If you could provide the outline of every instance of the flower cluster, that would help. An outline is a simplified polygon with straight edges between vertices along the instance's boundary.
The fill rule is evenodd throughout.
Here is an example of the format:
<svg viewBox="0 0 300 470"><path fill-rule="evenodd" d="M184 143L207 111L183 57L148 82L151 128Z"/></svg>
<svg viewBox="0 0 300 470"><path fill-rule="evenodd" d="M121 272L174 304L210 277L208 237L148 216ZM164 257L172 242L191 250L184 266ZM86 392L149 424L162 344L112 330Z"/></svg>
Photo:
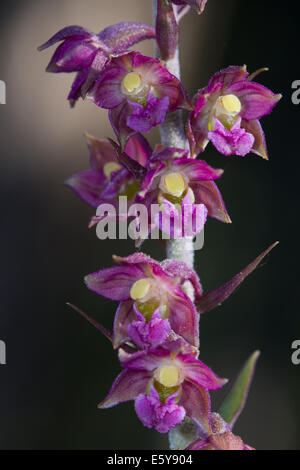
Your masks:
<svg viewBox="0 0 300 470"><path fill-rule="evenodd" d="M281 96L252 80L260 70L249 76L245 66L231 66L215 74L206 86L198 91L194 97L189 97L178 77L170 72L169 61L176 60L179 20L191 7L201 14L208 0L157 0L156 28L144 24L128 22L114 25L97 34L79 26L71 26L61 30L38 49L42 50L60 42L47 68L48 72L76 72L76 77L68 97L72 107L80 97L86 97L99 107L107 110L116 139L101 139L85 134L90 154L90 168L70 177L66 183L78 196L95 209L107 202L117 209L119 198L125 196L131 206L141 204L148 210L147 236L156 228L172 239L192 238L203 229L208 216L227 223L231 222L216 182L222 175L224 170L214 168L201 158L209 141L222 154L244 156L251 152L268 159L265 137L259 119L271 112ZM111 333L94 320L82 314L111 340L113 348L117 350L122 369L99 408L107 408L133 399L137 415L145 426L164 434L190 420L196 428L195 440L187 445L187 449L252 450L232 430L233 424L243 408L253 374L257 353L250 358L227 402L219 414L211 412L210 393L226 384L227 379L221 378L199 359L199 316L219 306L256 267L275 245L272 245L228 282L212 291L204 293L197 273L182 260L170 259L159 262L140 252L124 257L112 256L117 265L86 275L85 285L96 294L118 302ZM185 132L179 145L164 141L152 148L143 133L172 121L174 125L182 109L189 114ZM130 48L144 39L156 39L161 58L148 57ZM97 213L90 221L90 227L99 222L102 216ZM154 218L150 217L154 206L159 208ZM138 247L145 237L136 240Z"/></svg>

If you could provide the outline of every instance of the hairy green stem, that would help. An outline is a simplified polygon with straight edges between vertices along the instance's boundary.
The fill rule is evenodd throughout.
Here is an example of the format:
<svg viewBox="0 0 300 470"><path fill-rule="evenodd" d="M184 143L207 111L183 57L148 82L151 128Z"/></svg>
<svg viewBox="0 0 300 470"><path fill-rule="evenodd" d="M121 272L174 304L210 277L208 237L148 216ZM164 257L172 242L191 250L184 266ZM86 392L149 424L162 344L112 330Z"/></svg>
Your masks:
<svg viewBox="0 0 300 470"><path fill-rule="evenodd" d="M164 146L182 148L187 148L187 140L185 134L181 109L167 114L165 121L160 126L161 141ZM166 246L167 258L181 260L179 261L184 261L192 268L194 264L194 256L193 237L184 237L186 238L168 240ZM177 44L176 50L174 56L166 60L165 63L166 69L180 80L180 70L179 45ZM154 27L156 24L157 4L157 0L153 0L153 9ZM156 54L158 57L159 53L158 48L156 46Z"/></svg>
<svg viewBox="0 0 300 470"><path fill-rule="evenodd" d="M160 126L161 141L164 146L182 148L187 148L187 143L181 110L176 111L168 114L165 120ZM197 426L190 418L186 417L183 422L174 428L169 433L170 450L181 450L185 448L198 437ZM168 239L166 248L167 258L186 262L190 267L194 267L194 254L193 237L187 237L179 239ZM180 70L179 45L178 43L173 57L165 60L166 69L180 80ZM187 281L184 287L186 294L194 301L194 290L191 283ZM154 26L156 26L157 12L157 4L159 0L153 0L153 14ZM158 47L156 45L156 55L159 57Z"/></svg>

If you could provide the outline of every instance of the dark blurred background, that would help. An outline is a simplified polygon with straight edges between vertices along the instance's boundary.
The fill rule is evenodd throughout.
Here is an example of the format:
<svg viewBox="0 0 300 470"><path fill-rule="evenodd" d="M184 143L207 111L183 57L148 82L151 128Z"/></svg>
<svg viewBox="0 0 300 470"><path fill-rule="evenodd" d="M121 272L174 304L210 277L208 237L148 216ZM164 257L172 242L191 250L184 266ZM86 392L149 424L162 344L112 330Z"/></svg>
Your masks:
<svg viewBox="0 0 300 470"><path fill-rule="evenodd" d="M101 298L87 290L83 282L84 275L112 264L111 253L126 255L135 251L132 241L98 241L94 230L87 230L87 221L94 212L62 184L71 174L88 167L88 154L83 137L84 130L99 137L113 136L108 124L106 111L98 109L90 102L80 102L74 110L69 109L66 97L73 76L46 74L44 70L54 49L39 54L35 49L59 29L69 24L80 24L96 32L113 23L125 20L151 22L151 0L24 0L11 0L0 5L0 37L1 43L0 78L7 84L7 105L0 105L1 135L1 278L0 337L7 345L7 364L0 367L0 449L162 449L167 447L167 437L143 427L137 418L131 402L104 412L97 410L97 403L104 397L120 368L116 356L105 338L65 304L73 302L110 328L117 304ZM271 70L256 79L283 96L275 111L263 120L270 156L269 163L253 155L242 158L223 157L210 145L205 156L212 165L226 168L219 185L234 224L228 226L210 219L206 226L204 248L196 253L196 267L206 291L220 285L236 273L276 239L281 242L265 262L223 306L201 318L201 359L206 362L222 377L234 378L248 356L257 348L262 351L247 406L234 429L248 443L259 449L300 449L300 367L291 363L291 343L300 337L299 294L297 267L299 255L298 228L299 181L299 108L291 103L292 82L300 78L298 63L298 18L293 9L296 2L285 3L257 0L208 0L207 8L201 18L191 12L182 22L182 81L190 93L205 85L212 74L225 66L247 64L250 72L267 65ZM144 244L144 250L159 260L165 258L162 246L152 241ZM214 409L218 407L229 386L213 395ZM152 43L141 44L142 53L152 54Z"/></svg>

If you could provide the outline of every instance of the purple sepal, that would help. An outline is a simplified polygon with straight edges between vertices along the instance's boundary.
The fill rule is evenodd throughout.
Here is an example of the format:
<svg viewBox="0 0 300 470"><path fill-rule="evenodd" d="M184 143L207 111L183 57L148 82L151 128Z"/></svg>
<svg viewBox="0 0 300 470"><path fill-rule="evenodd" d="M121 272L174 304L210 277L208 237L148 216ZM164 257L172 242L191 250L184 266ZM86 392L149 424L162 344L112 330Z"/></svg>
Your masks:
<svg viewBox="0 0 300 470"><path fill-rule="evenodd" d="M137 397L135 401L135 409L138 416L141 421L146 427L155 429L161 433L165 433L181 422L184 418L186 414L184 407L176 405L176 400L178 392L168 396L164 404L161 401L158 393L152 384L149 394L142 394Z"/></svg>
<svg viewBox="0 0 300 470"><path fill-rule="evenodd" d="M130 298L130 290L132 286L137 280L142 278L144 275L143 271L136 265L125 265L123 266L117 266L103 269L97 272L90 274L85 277L85 282L88 288L98 294L112 300L126 300Z"/></svg>
<svg viewBox="0 0 300 470"><path fill-rule="evenodd" d="M181 399L179 403L185 409L187 416L188 416L195 421L201 430L201 434L207 435L209 432L209 415L211 406L209 393L203 388L190 381L186 380L182 386L183 391Z"/></svg>
<svg viewBox="0 0 300 470"><path fill-rule="evenodd" d="M242 106L240 114L241 117L248 120L259 119L267 114L269 114L281 98L279 94L275 95L272 91L261 85L255 82L246 80L242 82L237 82L228 87L225 94L232 94L238 97Z"/></svg>
<svg viewBox="0 0 300 470"><path fill-rule="evenodd" d="M151 373L144 370L137 371L135 370L123 370L116 379L111 388L108 394L104 400L97 406L102 409L109 408L123 402L134 400L140 394L145 392L148 383L152 376Z"/></svg>
<svg viewBox="0 0 300 470"><path fill-rule="evenodd" d="M191 184L191 188L193 191L195 196L195 200L203 203L206 207L208 211L208 215L222 222L227 223L231 223L231 220L226 209L222 196L215 182L213 181L201 181L199 182L194 182Z"/></svg>
<svg viewBox="0 0 300 470"><path fill-rule="evenodd" d="M246 131L254 136L254 143L251 151L257 155L267 160L268 160L268 153L266 144L265 137L262 127L259 120L254 120L246 121L248 120L243 119L241 125Z"/></svg>

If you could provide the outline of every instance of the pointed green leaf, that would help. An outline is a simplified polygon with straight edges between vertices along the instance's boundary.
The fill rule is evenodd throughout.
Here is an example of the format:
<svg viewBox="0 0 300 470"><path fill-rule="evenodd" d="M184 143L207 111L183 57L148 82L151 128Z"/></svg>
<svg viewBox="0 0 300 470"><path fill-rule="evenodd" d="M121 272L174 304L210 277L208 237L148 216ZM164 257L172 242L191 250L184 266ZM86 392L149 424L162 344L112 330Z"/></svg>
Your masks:
<svg viewBox="0 0 300 470"><path fill-rule="evenodd" d="M229 394L219 409L219 413L228 424L232 427L235 423L243 409L245 405L249 390L253 377L257 360L260 354L260 351L255 351L250 357L244 366L240 373Z"/></svg>

